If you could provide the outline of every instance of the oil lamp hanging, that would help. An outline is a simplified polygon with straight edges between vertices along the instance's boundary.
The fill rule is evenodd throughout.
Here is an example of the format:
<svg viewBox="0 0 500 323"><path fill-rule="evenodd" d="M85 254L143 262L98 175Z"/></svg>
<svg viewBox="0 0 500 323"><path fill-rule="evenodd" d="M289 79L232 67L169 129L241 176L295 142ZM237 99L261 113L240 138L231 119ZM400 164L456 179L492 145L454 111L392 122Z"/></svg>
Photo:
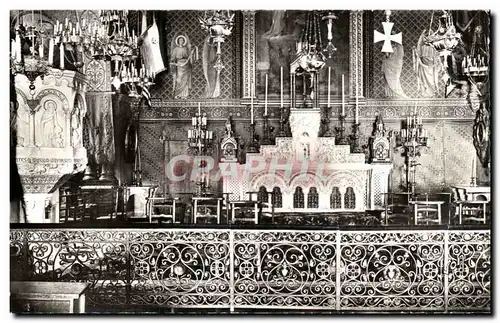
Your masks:
<svg viewBox="0 0 500 323"><path fill-rule="evenodd" d="M453 52L461 40L461 34L456 31L451 13L448 11L443 10L443 14L439 17L439 25L437 30L433 32L429 28L429 34L423 38L424 42L433 47L438 53L444 68L444 73L443 78L446 85L445 98L455 86L452 79L452 73L451 71L452 67L448 62ZM432 17L431 19L431 26L432 24Z"/></svg>
<svg viewBox="0 0 500 323"><path fill-rule="evenodd" d="M213 10L211 11L205 11L203 18L199 18L200 23L202 28L208 32L212 42L217 44L216 59L214 67L218 74L224 67L221 56L221 44L224 43L226 38L231 35L234 24L234 20L235 14L230 12L230 10Z"/></svg>

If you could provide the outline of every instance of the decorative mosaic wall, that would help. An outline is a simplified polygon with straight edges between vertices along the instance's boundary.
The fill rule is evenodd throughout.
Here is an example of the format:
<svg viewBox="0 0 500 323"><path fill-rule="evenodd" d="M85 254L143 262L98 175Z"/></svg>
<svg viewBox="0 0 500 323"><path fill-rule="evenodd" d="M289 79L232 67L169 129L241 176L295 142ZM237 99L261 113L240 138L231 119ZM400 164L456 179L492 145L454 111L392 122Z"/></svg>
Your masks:
<svg viewBox="0 0 500 323"><path fill-rule="evenodd" d="M204 41L208 34L201 28L199 20L203 13L202 11L178 10L162 11L164 16L166 32L167 37L165 47L165 51L170 61L172 39L179 34L186 35L189 39L193 48L198 46L198 60L193 63L192 76L192 86L188 98L191 99L205 99L205 93L206 81L203 72L203 64L202 58ZM240 17L241 13L238 12L235 17L235 24L232 35L228 37L221 47L223 63L225 67L222 71L220 77L220 81L221 99L239 97L241 68L240 57ZM157 76L156 83L150 90L152 98L167 99L173 99L173 77L171 72L164 72Z"/></svg>

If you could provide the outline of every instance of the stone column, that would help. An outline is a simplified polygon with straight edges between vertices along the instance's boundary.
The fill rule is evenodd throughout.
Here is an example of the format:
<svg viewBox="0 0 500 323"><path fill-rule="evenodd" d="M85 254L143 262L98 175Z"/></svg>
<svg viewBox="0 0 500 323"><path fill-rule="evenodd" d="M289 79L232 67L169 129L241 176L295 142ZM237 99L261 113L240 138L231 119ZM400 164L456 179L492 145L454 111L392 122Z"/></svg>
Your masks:
<svg viewBox="0 0 500 323"><path fill-rule="evenodd" d="M90 150L89 159L91 168L96 167L100 172L99 180L106 180L115 181L114 169L115 155L114 129L112 101L114 92L111 89L111 67L109 61L91 59L85 61L84 69L84 73L88 78L88 90L86 94L86 100L88 108L88 118L90 126L89 133Z"/></svg>
<svg viewBox="0 0 500 323"><path fill-rule="evenodd" d="M16 160L25 195L27 222L36 223L51 222L51 218L45 219L45 207L58 189L56 185L62 176L82 171L87 163L87 153L82 142L83 116L87 107L77 102L82 102L86 86L85 78L81 73L70 71L63 71L52 69L49 75L45 76L44 81L39 78L35 81L35 91L33 95L29 94L29 82L25 75L16 75L15 82L18 105L16 125L18 136L16 151Z"/></svg>
<svg viewBox="0 0 500 323"><path fill-rule="evenodd" d="M242 98L250 98L251 94L251 86L254 81L255 83L255 62L256 58L255 27L255 15L256 13L254 10L242 11L243 19L243 33L242 37L243 41L243 81Z"/></svg>

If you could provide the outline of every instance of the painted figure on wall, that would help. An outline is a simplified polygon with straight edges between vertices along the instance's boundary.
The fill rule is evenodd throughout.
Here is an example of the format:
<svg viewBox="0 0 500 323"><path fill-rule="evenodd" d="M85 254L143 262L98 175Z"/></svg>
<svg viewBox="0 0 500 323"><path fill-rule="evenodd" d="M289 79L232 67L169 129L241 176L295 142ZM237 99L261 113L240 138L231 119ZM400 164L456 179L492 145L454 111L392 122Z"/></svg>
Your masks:
<svg viewBox="0 0 500 323"><path fill-rule="evenodd" d="M47 101L44 105L44 111L40 121L42 140L41 145L47 147L53 147L62 148L64 144L62 136L63 129L58 123L56 111L56 104L52 101Z"/></svg>
<svg viewBox="0 0 500 323"><path fill-rule="evenodd" d="M173 94L174 98L186 98L189 96L189 92L192 86L192 67L193 59L197 59L197 55L194 54L197 50L196 46L194 50L188 37L184 35L178 35L173 38L171 46L172 49L170 63L173 67L172 69L173 79Z"/></svg>
<svg viewBox="0 0 500 323"><path fill-rule="evenodd" d="M404 53L403 46L397 43L393 43L393 52L384 57L382 64L382 70L384 74L385 84L385 94L387 97L398 98L408 98L401 87L400 78L403 65L403 61Z"/></svg>
<svg viewBox="0 0 500 323"><path fill-rule="evenodd" d="M424 29L420 37L416 47L413 48L413 59L414 69L417 76L417 86L419 95L426 97L435 97L438 93L438 77L442 69L442 63L436 50L431 46L424 42L424 38L428 32Z"/></svg>
<svg viewBox="0 0 500 323"><path fill-rule="evenodd" d="M220 96L220 73L218 73L214 67L216 60L217 44L212 41L213 38L209 35L205 39L203 47L203 55L202 59L204 76L206 81L205 96L208 98L216 98Z"/></svg>
<svg viewBox="0 0 500 323"><path fill-rule="evenodd" d="M25 106L19 104L19 108L17 110L17 115L15 119L16 124L17 128L17 146L22 147L29 145L29 135L30 119L30 115L28 111Z"/></svg>

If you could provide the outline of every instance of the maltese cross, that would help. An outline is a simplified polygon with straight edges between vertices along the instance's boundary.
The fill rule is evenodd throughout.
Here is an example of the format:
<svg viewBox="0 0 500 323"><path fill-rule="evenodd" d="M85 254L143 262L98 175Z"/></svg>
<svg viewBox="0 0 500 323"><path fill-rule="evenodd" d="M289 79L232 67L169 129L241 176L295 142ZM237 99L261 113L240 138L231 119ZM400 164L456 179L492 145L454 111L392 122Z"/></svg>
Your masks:
<svg viewBox="0 0 500 323"><path fill-rule="evenodd" d="M393 41L397 43L402 44L402 33L400 33L392 35L391 33L394 23L390 22L382 22L383 26L384 34L381 33L376 30L374 30L374 43L381 42L379 41L384 41L383 47L382 48L382 52L387 53L392 53L393 51L391 43L391 41Z"/></svg>

